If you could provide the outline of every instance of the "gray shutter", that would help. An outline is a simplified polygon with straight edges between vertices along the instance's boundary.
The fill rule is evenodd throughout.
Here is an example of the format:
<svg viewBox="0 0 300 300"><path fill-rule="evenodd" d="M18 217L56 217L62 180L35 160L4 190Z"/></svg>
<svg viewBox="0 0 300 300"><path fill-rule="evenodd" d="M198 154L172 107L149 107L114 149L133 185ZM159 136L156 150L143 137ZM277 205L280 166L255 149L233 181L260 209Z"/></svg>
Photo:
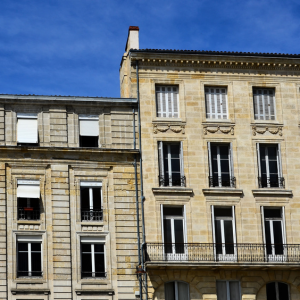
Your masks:
<svg viewBox="0 0 300 300"><path fill-rule="evenodd" d="M221 119L222 118L222 114L220 113L222 112L221 107L221 95L220 90L221 89L217 88L213 90L215 90L215 94L214 92L216 99L216 117L217 119Z"/></svg>
<svg viewBox="0 0 300 300"><path fill-rule="evenodd" d="M189 285L187 283L183 282L179 282L181 281L177 282L178 288L178 300L184 299L187 300L189 299Z"/></svg>
<svg viewBox="0 0 300 300"><path fill-rule="evenodd" d="M156 99L157 113L157 117L161 117L162 115L162 93L160 91L160 87L156 87Z"/></svg>
<svg viewBox="0 0 300 300"><path fill-rule="evenodd" d="M167 117L167 94L166 89L165 87L161 87L162 103L162 109L161 116L163 117Z"/></svg>
<svg viewBox="0 0 300 300"><path fill-rule="evenodd" d="M283 206L282 209L282 223L283 239L283 243L286 244L286 230L285 223L286 225L285 216L285 206ZM285 255L287 254L286 251L287 250L286 247L284 247Z"/></svg>
<svg viewBox="0 0 300 300"><path fill-rule="evenodd" d="M184 175L184 170L183 155L183 143L181 140L180 145L180 174L182 178Z"/></svg>
<svg viewBox="0 0 300 300"><path fill-rule="evenodd" d="M261 172L260 157L260 147L258 142L256 145L257 150L257 154L258 168L258 176L261 177Z"/></svg>
<svg viewBox="0 0 300 300"><path fill-rule="evenodd" d="M230 173L232 179L234 176L234 172L233 157L233 152L232 143L230 143L229 152L229 157L230 169Z"/></svg>
<svg viewBox="0 0 300 300"><path fill-rule="evenodd" d="M216 99L214 91L215 90L211 88L210 91L211 108L211 118L215 119L217 118L216 111Z"/></svg>
<svg viewBox="0 0 300 300"><path fill-rule="evenodd" d="M263 119L268 120L270 119L270 115L269 98L269 91L267 90L263 90L263 94L262 92L263 98L264 110L265 114L265 118Z"/></svg>
<svg viewBox="0 0 300 300"><path fill-rule="evenodd" d="M167 99L167 117L172 117L173 113L173 104L172 97L173 99L172 91L172 87L166 87L166 91L167 91L166 95Z"/></svg>
<svg viewBox="0 0 300 300"><path fill-rule="evenodd" d="M174 112L173 116L174 118L178 118L179 116L179 102L178 98L179 96L178 87L173 87L173 94L172 92L173 98L173 112Z"/></svg>
<svg viewBox="0 0 300 300"><path fill-rule="evenodd" d="M211 109L211 96L209 92L210 89L209 88L205 88L205 95L206 111L206 118L212 118Z"/></svg>
<svg viewBox="0 0 300 300"><path fill-rule="evenodd" d="M208 147L208 153L209 167L209 176L212 176L212 168L211 153L211 143L209 142L207 143Z"/></svg>
<svg viewBox="0 0 300 300"><path fill-rule="evenodd" d="M227 113L227 94L226 89L223 88L220 90L221 100L222 98L221 103L222 119L226 119L228 118Z"/></svg>
<svg viewBox="0 0 300 300"><path fill-rule="evenodd" d="M159 166L159 177L164 176L164 169L163 152L163 143L164 142L160 141L158 143L158 150Z"/></svg>
<svg viewBox="0 0 300 300"><path fill-rule="evenodd" d="M165 283L164 288L165 286L165 300L174 300L175 298L175 282L168 282L170 283Z"/></svg>
<svg viewBox="0 0 300 300"><path fill-rule="evenodd" d="M255 119L259 119L258 112L259 107L259 103L257 91L255 88L253 91L253 97L254 113L254 117Z"/></svg>
<svg viewBox="0 0 300 300"><path fill-rule="evenodd" d="M270 116L270 120L275 120L275 94L273 90L269 90L269 100Z"/></svg>
<svg viewBox="0 0 300 300"><path fill-rule="evenodd" d="M216 258L216 243L215 228L215 224L214 209L214 205L211 205L211 214L212 228L212 232L213 244L214 258L216 261L217 256Z"/></svg>
<svg viewBox="0 0 300 300"><path fill-rule="evenodd" d="M266 244L265 229L265 222L264 211L264 207L262 206L260 207L261 211L262 226L262 230L263 240L264 245ZM266 247L265 245L264 250L265 257L267 257L267 254Z"/></svg>

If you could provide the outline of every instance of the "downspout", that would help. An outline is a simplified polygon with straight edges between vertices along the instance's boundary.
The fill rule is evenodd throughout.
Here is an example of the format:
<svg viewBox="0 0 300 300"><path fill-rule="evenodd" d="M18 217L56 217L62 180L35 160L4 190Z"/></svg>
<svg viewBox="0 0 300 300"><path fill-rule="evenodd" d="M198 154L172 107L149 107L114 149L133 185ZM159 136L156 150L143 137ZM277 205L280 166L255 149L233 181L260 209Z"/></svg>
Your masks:
<svg viewBox="0 0 300 300"><path fill-rule="evenodd" d="M140 103L139 82L139 63L137 59L136 64L136 68L137 88L137 92L138 112L138 121L139 129L138 127L139 135L139 140L140 160L140 175L141 199L142 222L142 254L141 258L142 268L145 271L146 271L145 268L143 251L145 246L145 232L144 211L144 201L145 199L143 189L143 178L142 157L142 153L141 132L141 128L140 107ZM146 296L146 300L148 300L148 295L147 276L147 272L144 273L145 283Z"/></svg>

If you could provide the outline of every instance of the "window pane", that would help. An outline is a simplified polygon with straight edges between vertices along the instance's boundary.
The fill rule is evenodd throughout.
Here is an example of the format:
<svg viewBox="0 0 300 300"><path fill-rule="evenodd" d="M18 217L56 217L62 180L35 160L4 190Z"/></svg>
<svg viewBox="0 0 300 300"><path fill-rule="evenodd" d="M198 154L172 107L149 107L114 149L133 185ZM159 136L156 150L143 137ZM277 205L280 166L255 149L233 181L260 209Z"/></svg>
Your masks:
<svg viewBox="0 0 300 300"><path fill-rule="evenodd" d="M229 282L230 294L230 300L240 300L240 299L239 282L235 281L231 281Z"/></svg>
<svg viewBox="0 0 300 300"><path fill-rule="evenodd" d="M226 282L224 281L217 281L217 300L227 300L227 295Z"/></svg>
<svg viewBox="0 0 300 300"><path fill-rule="evenodd" d="M270 225L270 221L265 221L265 234L266 242L267 254L272 254L271 240Z"/></svg>
<svg viewBox="0 0 300 300"><path fill-rule="evenodd" d="M172 243L171 226L171 220L164 219L164 243L166 243L165 248L165 253L172 253L172 245L170 243ZM169 243L169 246L168 244Z"/></svg>
<svg viewBox="0 0 300 300"><path fill-rule="evenodd" d="M180 152L180 145L178 144L172 144L170 145L171 153L171 158L179 158Z"/></svg>
<svg viewBox="0 0 300 300"><path fill-rule="evenodd" d="M94 250L95 252L99 252L104 253L104 244L94 244Z"/></svg>
<svg viewBox="0 0 300 300"><path fill-rule="evenodd" d="M32 276L42 276L41 256L41 252L31 252L31 256L32 272Z"/></svg>
<svg viewBox="0 0 300 300"><path fill-rule="evenodd" d="M89 188L81 187L80 191L81 195L81 209L84 210L89 210L90 206L89 201Z"/></svg>
<svg viewBox="0 0 300 300"><path fill-rule="evenodd" d="M105 277L105 269L104 254L95 254L95 269L96 273L95 276L98 277Z"/></svg>
<svg viewBox="0 0 300 300"><path fill-rule="evenodd" d="M288 300L289 298L289 292L288 285L284 283L278 282L279 299L280 300Z"/></svg>
<svg viewBox="0 0 300 300"><path fill-rule="evenodd" d="M27 253L28 248L28 244L26 243L18 243L18 259L17 257L18 263L18 277L23 276L28 276L28 251ZM24 252L21 252L22 251Z"/></svg>
<svg viewBox="0 0 300 300"><path fill-rule="evenodd" d="M91 244L82 243L81 246L82 252L86 252L90 253L91 251Z"/></svg>
<svg viewBox="0 0 300 300"><path fill-rule="evenodd" d="M89 253L82 253L82 260L81 265L82 273L82 277L92 277L92 263L91 254Z"/></svg>
<svg viewBox="0 0 300 300"><path fill-rule="evenodd" d="M268 283L266 286L267 300L276 300L276 293L275 282L270 282L272 283ZM285 300L289 299L287 298L285 298Z"/></svg>
<svg viewBox="0 0 300 300"><path fill-rule="evenodd" d="M170 282L165 284L165 300L175 300L175 284L174 282Z"/></svg>
<svg viewBox="0 0 300 300"><path fill-rule="evenodd" d="M215 233L216 249L216 253L218 254L222 254L222 246L221 242L222 244L221 227L221 221L219 220L215 220Z"/></svg>
<svg viewBox="0 0 300 300"><path fill-rule="evenodd" d="M224 220L224 226L225 244L226 254L234 254L234 247L233 242L234 244L233 235L233 230L232 221L230 220Z"/></svg>
<svg viewBox="0 0 300 300"><path fill-rule="evenodd" d="M36 251L34 252L38 251L36 252L41 252L41 243L31 243L31 251Z"/></svg>
<svg viewBox="0 0 300 300"><path fill-rule="evenodd" d="M183 216L183 209L184 208L180 207L164 206L163 208L163 212L164 216Z"/></svg>
<svg viewBox="0 0 300 300"><path fill-rule="evenodd" d="M265 147L265 146L260 145L260 159L261 171L261 175L262 177L266 177L267 176L266 165Z"/></svg>
<svg viewBox="0 0 300 300"><path fill-rule="evenodd" d="M19 253L21 251L28 251L28 243L23 243L19 242L18 245L18 249Z"/></svg>
<svg viewBox="0 0 300 300"><path fill-rule="evenodd" d="M264 208L264 217L267 218L279 218L283 217L281 215L281 208L274 208L276 209L270 208Z"/></svg>
<svg viewBox="0 0 300 300"><path fill-rule="evenodd" d="M232 217L232 207L214 207L214 213L215 217Z"/></svg>
<svg viewBox="0 0 300 300"><path fill-rule="evenodd" d="M280 221L273 221L274 240L275 248L275 254L278 255L282 255L283 253L283 241L282 226L282 222Z"/></svg>
<svg viewBox="0 0 300 300"><path fill-rule="evenodd" d="M177 282L178 288L178 300L188 300L189 298L188 288L189 288L188 284L183 282Z"/></svg>
<svg viewBox="0 0 300 300"><path fill-rule="evenodd" d="M183 224L183 220L174 220L174 227L175 233L174 231L175 239L175 244L176 242L175 248L175 252L178 253L184 253L184 239Z"/></svg>
<svg viewBox="0 0 300 300"><path fill-rule="evenodd" d="M93 188L93 206L94 210L100 210L101 208L101 188Z"/></svg>
<svg viewBox="0 0 300 300"><path fill-rule="evenodd" d="M219 149L220 153L220 159L228 159L228 151L229 149L227 145L225 147L225 145L223 146L219 146L220 150Z"/></svg>

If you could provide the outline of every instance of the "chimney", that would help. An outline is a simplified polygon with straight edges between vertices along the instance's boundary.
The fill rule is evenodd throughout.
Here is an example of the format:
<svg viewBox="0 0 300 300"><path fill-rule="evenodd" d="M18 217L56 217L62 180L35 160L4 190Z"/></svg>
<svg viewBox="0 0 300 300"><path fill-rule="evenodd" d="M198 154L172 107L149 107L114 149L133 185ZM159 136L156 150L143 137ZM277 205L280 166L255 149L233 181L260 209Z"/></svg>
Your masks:
<svg viewBox="0 0 300 300"><path fill-rule="evenodd" d="M126 52L129 52L130 49L139 49L139 27L137 26L130 26L128 32L128 36L125 49Z"/></svg>

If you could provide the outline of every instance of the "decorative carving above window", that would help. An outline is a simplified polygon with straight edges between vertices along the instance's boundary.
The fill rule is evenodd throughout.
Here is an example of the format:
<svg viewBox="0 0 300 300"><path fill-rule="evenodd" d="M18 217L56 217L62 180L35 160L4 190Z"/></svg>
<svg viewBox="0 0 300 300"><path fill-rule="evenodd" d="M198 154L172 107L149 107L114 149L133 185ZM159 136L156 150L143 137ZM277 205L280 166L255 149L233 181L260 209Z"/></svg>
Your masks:
<svg viewBox="0 0 300 300"><path fill-rule="evenodd" d="M253 127L252 125L252 130L253 136L256 136L258 134L265 134L267 132L271 133L273 135L279 134L277 135L281 136L283 135L282 131L283 127L281 126L258 126L254 125Z"/></svg>
<svg viewBox="0 0 300 300"><path fill-rule="evenodd" d="M225 125L204 125L203 128L204 135L208 135L206 134L210 133L214 134L215 133L220 133L234 135L234 126L232 125L227 126Z"/></svg>
<svg viewBox="0 0 300 300"><path fill-rule="evenodd" d="M153 130L154 134L157 134L159 132L164 132L171 131L175 133L180 133L185 134L185 124L166 124L162 123L164 124L153 124Z"/></svg>

